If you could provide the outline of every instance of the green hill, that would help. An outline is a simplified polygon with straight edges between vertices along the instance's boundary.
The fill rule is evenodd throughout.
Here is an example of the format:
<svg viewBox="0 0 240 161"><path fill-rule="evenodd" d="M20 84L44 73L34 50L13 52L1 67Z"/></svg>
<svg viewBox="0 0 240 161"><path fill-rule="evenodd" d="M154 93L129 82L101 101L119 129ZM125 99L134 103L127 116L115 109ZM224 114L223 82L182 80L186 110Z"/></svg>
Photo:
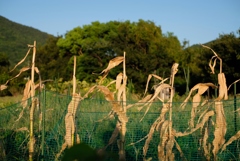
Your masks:
<svg viewBox="0 0 240 161"><path fill-rule="evenodd" d="M45 44L47 39L50 35L47 33L41 31L34 28L19 24L7 19L4 17L0 16L0 53L5 53L8 57L10 62L10 66L12 67L24 57L28 50L27 44L33 44L36 39L37 45L37 46L41 46Z"/></svg>

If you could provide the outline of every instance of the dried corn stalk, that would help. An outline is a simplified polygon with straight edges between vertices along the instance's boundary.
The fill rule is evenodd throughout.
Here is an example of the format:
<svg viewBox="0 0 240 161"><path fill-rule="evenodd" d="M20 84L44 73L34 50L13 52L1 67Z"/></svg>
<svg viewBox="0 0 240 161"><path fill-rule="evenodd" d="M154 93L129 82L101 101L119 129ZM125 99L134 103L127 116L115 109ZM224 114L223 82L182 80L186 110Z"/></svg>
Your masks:
<svg viewBox="0 0 240 161"><path fill-rule="evenodd" d="M76 130L75 123L75 117L78 106L80 102L83 98L79 95L81 94L76 94L76 79L75 75L76 71L76 55L74 55L74 59L73 74L73 88L72 99L68 106L67 115L66 113L65 120L65 138L64 136L65 141L62 146L61 150L60 151L56 156L57 160L63 151L68 147L69 148L73 146L75 142L75 137L74 139L75 133L75 128ZM78 135L76 139L78 143L80 143L80 139Z"/></svg>
<svg viewBox="0 0 240 161"><path fill-rule="evenodd" d="M116 127L107 145L102 149L100 150L104 150L116 140L118 135L120 135L120 140L118 140L119 155L119 159L122 160L126 160L125 155L124 145L125 141L126 125L126 124L128 121L128 119L125 112L123 111L122 107L119 103L119 102L114 100L114 95L107 87L103 86L98 86L98 89L105 95L105 99L111 103L112 105L112 111L115 116L117 116L118 120L116 126Z"/></svg>
<svg viewBox="0 0 240 161"><path fill-rule="evenodd" d="M163 102L163 107L162 107L160 115L155 121L152 125L147 136L143 149L143 156L144 161L148 160L151 158L146 159L147 152L149 147L149 144L152 139L153 134L155 130L160 132L160 141L158 147L158 156L159 160L174 160L174 153L171 152L175 142L177 145L177 148L181 154L182 156L183 154L180 147L176 142L175 138L174 140L175 135L175 131L172 127L171 113L170 114L170 120L165 120L165 116L167 112L171 112L172 105L172 100L174 93L173 91L174 77L178 70L178 64L174 63L172 67L170 79L170 83L168 84L163 83L166 79L161 82L156 88L154 93L151 97L143 106L148 105L148 107L145 113L145 115L148 111L154 99L157 98L161 101ZM168 102L164 103L164 100L158 98L159 93L166 88L171 90L171 96ZM151 76L149 76L148 81L150 80ZM160 78L162 77L157 77ZM148 82L147 85L148 87Z"/></svg>
<svg viewBox="0 0 240 161"><path fill-rule="evenodd" d="M212 143L213 144L213 148L212 152L214 157L214 160L217 160L217 155L221 147L224 145L225 141L225 136L227 128L227 125L223 107L222 99L227 100L228 98L228 92L226 83L226 79L224 73L222 73L222 59L209 47L202 45L202 46L211 50L214 54L209 64L210 67L212 71L213 74L216 60L217 58L220 62L220 72L218 75L219 92L219 96L215 99L215 107L216 119L214 135L214 139ZM214 60L214 64L212 66L211 63L212 59L216 59Z"/></svg>
<svg viewBox="0 0 240 161"><path fill-rule="evenodd" d="M116 66L123 62L123 73L119 73L116 79L116 90L118 91L117 96L117 102L114 101L114 93L111 92L107 87L103 86L97 86L100 91L105 95L105 99L110 102L111 102L112 106L112 110L109 115L109 116L116 115L118 119L115 130L113 132L108 144L102 149L99 152L106 149L107 147L115 141L119 133L121 139L117 140L119 152L119 160L125 161L126 160L125 151L125 137L127 129L126 126L128 119L126 114L127 110L126 101L126 87L127 79L125 65L125 51L123 57L117 57L111 60L110 61L107 68L102 71L101 74L104 73L104 75L100 82L105 78L110 70ZM119 103L122 99L122 107L120 103Z"/></svg>
<svg viewBox="0 0 240 161"><path fill-rule="evenodd" d="M26 105L25 99L31 97L30 116L30 121L29 140L29 160L32 161L33 159L34 151L34 147L35 141L33 133L33 124L34 120L33 116L37 100L34 98L35 94L34 74L35 69L36 70L38 71L37 73L39 74L39 72L38 70L35 66L36 45L36 41L34 41L34 45L28 45L29 49L27 53L23 59L15 65L15 67L9 72L11 72L26 59L31 49L33 48L32 64L31 69L31 80L26 83L26 87L24 91L23 104L23 109L27 106ZM1 90L6 89L7 87L7 83L13 79L17 78L21 73L30 69L29 67L25 67L20 70L20 72L16 76L6 81L7 82L3 85L1 85ZM17 118L17 122L21 117L23 115L23 111L20 114L18 120Z"/></svg>
<svg viewBox="0 0 240 161"><path fill-rule="evenodd" d="M73 146L74 141L74 137L73 136L75 133L75 117L77 109L79 104L82 99L80 95L78 94L74 94L70 103L69 102L67 113L65 117L65 131L66 129L65 138L64 136L65 141L60 151L56 156L56 158L60 158L59 157L64 150L68 147L69 149L72 145Z"/></svg>

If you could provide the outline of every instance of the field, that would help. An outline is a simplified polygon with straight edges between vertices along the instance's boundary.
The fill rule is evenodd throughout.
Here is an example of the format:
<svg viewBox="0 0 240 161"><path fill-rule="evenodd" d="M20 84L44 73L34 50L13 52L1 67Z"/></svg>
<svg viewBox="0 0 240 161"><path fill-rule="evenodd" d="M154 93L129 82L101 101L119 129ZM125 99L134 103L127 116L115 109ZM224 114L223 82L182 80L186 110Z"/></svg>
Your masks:
<svg viewBox="0 0 240 161"><path fill-rule="evenodd" d="M68 105L71 100L71 95L61 95L57 93L49 91L46 91L36 96L41 103L35 108L34 117L34 135L35 139L34 152L34 160L39 160L42 158L45 160L55 160L57 155L61 149L64 142L65 130L65 117ZM115 128L117 119L116 117L107 117L111 109L111 104L103 98L105 97L99 94L90 99L85 99L80 102L76 116L76 129L75 138L79 135L80 141L86 143L94 149L98 150L106 146ZM9 98L4 98L8 106L0 108L0 118L1 122L0 129L2 134L0 140L0 148L2 152L0 155L0 160L28 160L29 124L29 107L23 109L21 103L13 103L21 97L9 102ZM155 101L151 106L147 114L143 118L146 108L140 111L134 106L129 109L127 113L128 118L125 147L127 161L139 161L143 160L143 147L152 124L159 116L163 104L159 101ZM181 148L182 152L179 152L178 148L175 144L172 151L175 155L175 160L205 160L204 151L201 145L203 136L202 129L201 128L189 135L181 137L176 137L176 141ZM240 103L239 99L230 98L229 100L223 101L225 114L227 123L227 131L225 137L227 142L240 128L239 121L239 113L234 113L234 104L239 108ZM191 115L191 111L192 105L190 100L183 111L180 107L182 100L177 103L176 99L173 103L173 128L178 132L182 132L189 131L189 122ZM218 153L218 160L240 160L239 139L227 146L227 149ZM149 146L146 158L152 158L153 161L158 160L158 145L160 140L159 131L155 131ZM118 155L118 149L117 142L115 141L105 149L115 155ZM198 111L195 118L195 124L201 116L200 110L215 108L211 102L206 106L201 107ZM208 138L209 146L214 138L214 125L208 126L209 132ZM128 99L127 104L134 104L137 100ZM209 119L209 123L215 120L215 115ZM64 153L64 151L59 158L60 161ZM170 116L166 115L166 119ZM209 148L212 149L211 145Z"/></svg>

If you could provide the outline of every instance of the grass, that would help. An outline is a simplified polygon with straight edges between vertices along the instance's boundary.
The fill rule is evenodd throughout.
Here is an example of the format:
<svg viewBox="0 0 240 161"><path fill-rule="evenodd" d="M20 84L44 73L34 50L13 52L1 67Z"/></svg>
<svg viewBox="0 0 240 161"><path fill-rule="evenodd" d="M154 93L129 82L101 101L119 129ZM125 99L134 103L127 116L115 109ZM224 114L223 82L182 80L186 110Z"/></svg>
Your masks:
<svg viewBox="0 0 240 161"><path fill-rule="evenodd" d="M86 143L96 150L106 145L111 136L116 124L116 119L106 119L101 122L95 122L104 118L105 118L111 109L110 103L104 100L102 96L98 95L93 99L86 99L81 102L76 115L77 117L77 132L81 139L81 141ZM64 140L65 130L64 119L67 107L71 99L70 96L62 95L52 92L46 92L45 121L45 149L44 153L45 157L52 158L58 153ZM141 123L139 121L143 116L146 108L139 112L135 107L130 108L127 114L129 118L127 125L126 142L126 155L133 160L142 160L142 148L146 140L137 143L132 146L127 146L130 144L138 141L148 134L151 125L159 115L161 106L161 102L157 102L152 104L151 108ZM0 120L2 123L0 129L10 130L19 129L23 127L29 127L28 123L29 115L28 109L25 110L22 118L16 123L15 121L18 117L21 107L19 104L12 104L12 106L1 110L0 113ZM201 160L202 154L198 149L198 142L201 136L200 131L196 131L194 134L184 137L180 137L176 139L180 146L187 160ZM187 128L190 117L191 103L187 105L183 112L180 108L181 102L175 102L173 105L173 129L184 132ZM224 106L227 122L227 132L226 139L230 138L231 136L235 134L233 120L233 101L231 98L223 103L226 105ZM157 147L159 140L159 132L156 131L149 147L148 156L153 158L153 160L157 160ZM35 116L35 120L34 129L36 137L36 153L40 153L41 149L37 148L41 146L41 131L38 132L38 112L36 109ZM19 148L16 146L25 145L28 140L27 135L22 135L23 138L15 137L14 139L12 134L7 136L7 138L12 140L13 145L9 146L9 148ZM221 158L227 157L231 158L236 157L235 155L237 151L234 149L236 142L231 145L229 145L228 150L220 155ZM107 148L108 151L116 152L118 151L116 142ZM176 149L173 149L176 156L176 160L181 160L181 159ZM15 101L11 98L4 100L7 102L13 103ZM15 100L17 103L22 98L20 96ZM19 133L27 133L25 130ZM135 102L134 100L127 104ZM240 129L239 123L237 129ZM42 107L45 105L41 102Z"/></svg>
<svg viewBox="0 0 240 161"><path fill-rule="evenodd" d="M18 95L16 96L10 96L0 97L0 108L6 107L16 103L20 102L22 98L22 95Z"/></svg>

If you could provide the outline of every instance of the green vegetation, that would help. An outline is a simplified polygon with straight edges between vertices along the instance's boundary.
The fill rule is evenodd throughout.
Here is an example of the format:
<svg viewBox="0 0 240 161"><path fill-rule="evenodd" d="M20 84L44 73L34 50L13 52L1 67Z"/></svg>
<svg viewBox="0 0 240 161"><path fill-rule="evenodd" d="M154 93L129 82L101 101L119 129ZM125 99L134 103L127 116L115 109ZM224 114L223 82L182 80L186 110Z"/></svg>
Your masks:
<svg viewBox="0 0 240 161"><path fill-rule="evenodd" d="M35 39L37 42L37 46L45 45L47 38L52 35L50 35L41 31L38 30L31 27L25 26L11 21L1 16L0 17L0 45L0 53L4 53L7 54L9 61L11 66L13 66L17 63L23 58L27 51L27 44L31 44Z"/></svg>
<svg viewBox="0 0 240 161"><path fill-rule="evenodd" d="M121 22L117 21L111 21L104 23L96 21L84 26L75 28L69 31L63 36L54 37L35 29L12 22L0 16L1 27L0 40L0 57L3 58L0 62L0 71L4 71L1 75L0 83L3 84L7 79L16 75L17 71L13 73L8 73L11 67L17 63L27 52L27 48L26 44L31 44L35 39L37 43L36 65L40 72L43 80L50 79L55 80L70 81L72 78L73 55L77 55L77 61L76 78L80 81L85 81L90 84L95 83L99 76L98 74L106 67L107 62L114 57L123 55L124 50L126 53L126 63L128 79L131 83L133 92L142 93L149 74L156 74L162 77L167 77L170 73L169 67L174 62L179 62L179 70L175 78L175 88L179 95L187 93L189 89L199 82L212 82L217 84L217 75L211 75L208 65L208 60L212 55L211 51L205 49L198 45L188 46L189 42L186 40L181 43L172 32L162 33L161 26L157 26L151 21L140 20L136 22L125 21ZM217 52L220 57L224 59L223 69L227 79L227 86L239 78L240 74L238 64L240 64L239 48L240 42L239 34L232 33L226 34L222 34L215 40L205 43L210 47ZM14 95L21 92L25 83L23 77L29 77L29 73L24 73L17 79L10 82L8 92L1 92L1 95ZM122 70L120 65L109 72L109 78L114 79L117 73ZM154 80L150 82L150 86L157 82ZM150 93L154 91L149 88ZM232 93L232 88L229 92Z"/></svg>
<svg viewBox="0 0 240 161"><path fill-rule="evenodd" d="M66 114L66 109L71 99L71 95L63 95L50 91L46 91L46 95L45 99L42 97L43 93L41 94L40 101L41 109L45 107L45 126L44 153L41 157L41 145L42 131L40 131L43 125L39 118L40 109L36 109L35 116L34 132L36 141L35 148L35 160L39 160L42 156L46 160L54 160L56 155L59 151L64 140L65 131L64 118ZM104 147L108 142L115 127L116 119L112 118L107 118L103 120L108 114L111 108L111 104L107 101L102 99L102 95L95 95L93 97L82 101L77 112L76 125L77 134L79 134L80 139L84 146L88 145L89 151L95 155L96 150ZM1 129L0 145L2 141L7 161L8 160L16 160L13 158L17 158L20 160L27 160L28 156L28 131L26 130L29 125L29 110L26 108L20 120L16 121L18 118L22 108L20 103L1 109L0 112ZM157 101L152 104L152 105L149 111L142 121L138 121L143 117L145 109L138 111L137 108L133 107L128 110L128 114L129 120L127 126L128 129L126 135L126 155L129 160L141 161L143 157L142 147L144 146L145 139L139 142L138 141L147 135L152 124L159 115L162 103ZM174 145L173 150L176 156L175 160L200 160L204 159L203 152L200 148L199 142L202 137L202 132L199 130L190 135L176 138L176 140L183 151L184 157L181 157ZM174 129L183 132L188 129L188 122L190 118L192 105L189 101L184 111L179 108L182 101L176 102L173 102L173 121ZM224 108L227 120L227 127L226 141L235 133L234 126L233 99L231 98L224 102ZM239 152L238 140L227 146L227 150L219 154L219 160L236 160L240 158L238 156ZM147 157L152 157L153 161L158 160L157 155L157 148L159 141L159 134L155 133L153 136L153 140L149 146ZM107 153L103 156L111 158L117 155L118 150L116 141L112 145L107 148ZM63 159L71 154L71 149L69 149L60 157ZM85 157L80 153L75 153L74 157ZM127 104L135 103L137 100L133 101L128 101ZM210 128L210 133L213 133L214 127ZM209 135L209 139L213 139L213 135ZM237 124L237 129L240 129L240 124ZM77 148L81 148L80 144L73 149ZM239 97L236 105L239 106ZM129 96L127 100L132 100ZM133 145L129 145L132 143L136 143ZM1 159L1 152L0 154L0 161ZM44 107L45 100L46 102Z"/></svg>
<svg viewBox="0 0 240 161"><path fill-rule="evenodd" d="M128 79L132 84L136 93L143 93L148 75L154 73L162 77L167 77L170 73L169 67L174 62L179 62L179 70L175 80L175 87L177 92L181 95L185 94L191 87L200 82L212 82L217 84L217 79L216 75L210 75L210 71L208 65L208 61L212 55L211 51L205 49L199 45L188 46L188 41L184 41L182 45L173 33L169 33L163 34L160 27L149 21L140 20L137 22L123 21L125 22L112 21L105 23L93 22L89 25L85 25L82 27L78 27L66 33L65 37L60 37L49 39L48 44L42 47L38 52L37 61L45 79L52 78L50 79L60 78L64 81L71 80L73 61L72 55L77 55L77 65L76 78L80 81L85 81L89 83L95 83L101 70L105 68L109 60L116 56L122 56L124 51L126 51L126 63ZM239 53L240 37L233 33L221 35L217 39L206 44L219 54L227 63L222 64L227 80L227 86L239 78L239 74L238 65L240 61ZM115 68L109 73L109 77L113 79L117 73L122 70L121 66ZM157 81L151 81L149 86L152 86Z"/></svg>

